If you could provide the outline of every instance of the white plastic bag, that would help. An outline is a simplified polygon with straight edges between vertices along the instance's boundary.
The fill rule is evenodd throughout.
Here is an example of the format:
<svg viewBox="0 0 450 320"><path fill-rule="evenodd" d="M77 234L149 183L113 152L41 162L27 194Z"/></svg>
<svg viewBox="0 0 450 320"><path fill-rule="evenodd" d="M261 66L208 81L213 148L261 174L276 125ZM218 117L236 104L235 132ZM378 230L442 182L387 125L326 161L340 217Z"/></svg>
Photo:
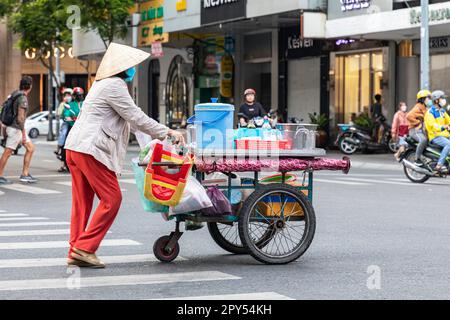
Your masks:
<svg viewBox="0 0 450 320"><path fill-rule="evenodd" d="M172 153L176 153L176 149L174 145L167 139L163 141L157 140L159 139L154 139L145 145L145 147L141 149L140 158L141 163L146 163L150 162L151 157L155 146L158 143L163 145L164 150Z"/></svg>
<svg viewBox="0 0 450 320"><path fill-rule="evenodd" d="M181 201L178 205L174 207L170 207L169 214L173 215L194 212L203 209L212 207L213 205L207 194L205 189L197 179L193 176L189 176L186 186L183 193Z"/></svg>
<svg viewBox="0 0 450 320"><path fill-rule="evenodd" d="M140 131L135 131L134 134L137 140L141 150L145 148L144 147L152 141L152 137L151 136Z"/></svg>

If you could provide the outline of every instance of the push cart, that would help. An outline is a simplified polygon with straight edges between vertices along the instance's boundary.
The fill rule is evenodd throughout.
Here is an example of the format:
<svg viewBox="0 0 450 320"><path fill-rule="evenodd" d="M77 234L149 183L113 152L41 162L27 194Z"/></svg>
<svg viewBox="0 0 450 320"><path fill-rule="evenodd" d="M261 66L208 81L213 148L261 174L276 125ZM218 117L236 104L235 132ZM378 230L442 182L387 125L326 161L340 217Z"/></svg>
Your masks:
<svg viewBox="0 0 450 320"><path fill-rule="evenodd" d="M159 238L154 244L153 250L157 259L164 262L172 262L180 252L179 241L183 233L180 229L180 224L187 221L207 224L209 232L215 242L223 249L234 254L249 254L257 260L266 264L286 264L296 260L306 252L313 240L316 226L315 212L312 204L313 196L313 172L317 170L341 170L346 174L350 168L350 160L346 158L339 160L322 158L325 154L324 149L312 149L310 150L277 150L273 152L269 150L227 150L220 152L209 150L195 151L195 163L193 171L197 179L204 184L207 174L221 172L227 176L227 184L218 186L231 200L233 192L240 192L243 201L233 206L233 215L217 216L205 216L200 213L181 214L175 216L176 226L172 234ZM264 184L259 180L264 172L280 172L280 182ZM286 180L287 173L301 171L301 178L293 182ZM237 173L245 177L240 185L232 183ZM161 163L158 165L168 165L168 163Z"/></svg>

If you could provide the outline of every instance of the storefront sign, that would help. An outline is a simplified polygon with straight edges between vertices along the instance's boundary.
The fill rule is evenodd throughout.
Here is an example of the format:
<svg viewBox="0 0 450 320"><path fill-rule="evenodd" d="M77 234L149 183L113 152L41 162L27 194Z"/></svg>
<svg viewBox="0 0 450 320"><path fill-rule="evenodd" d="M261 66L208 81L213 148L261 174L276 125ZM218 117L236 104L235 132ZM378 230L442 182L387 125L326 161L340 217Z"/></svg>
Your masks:
<svg viewBox="0 0 450 320"><path fill-rule="evenodd" d="M362 9L369 8L371 4L371 0L340 0L341 5L341 9L343 12Z"/></svg>
<svg viewBox="0 0 450 320"><path fill-rule="evenodd" d="M247 0L202 0L201 7L201 24L203 25L207 24L220 23L225 21L234 20L246 17Z"/></svg>
<svg viewBox="0 0 450 320"><path fill-rule="evenodd" d="M294 27L282 29L280 36L282 43L282 47L284 52L284 56L288 59L293 59L310 56L314 56L320 54L323 46L323 41L318 40L314 39L304 39L300 37L300 27Z"/></svg>
<svg viewBox="0 0 450 320"><path fill-rule="evenodd" d="M446 53L450 52L450 37L437 37L433 38L430 38L429 49L430 47L430 54ZM420 41L421 40L414 40L413 43L413 54L416 55L420 55L421 46Z"/></svg>
<svg viewBox="0 0 450 320"><path fill-rule="evenodd" d="M439 9L429 10L429 21L430 23L438 21L450 20L450 8L443 8ZM420 24L421 22L421 18L422 14L420 9L412 9L410 12L410 23L413 25Z"/></svg>
<svg viewBox="0 0 450 320"><path fill-rule="evenodd" d="M344 18L366 14L388 11L393 11L393 0L333 0L328 2L328 20L336 19L340 18Z"/></svg>
<svg viewBox="0 0 450 320"><path fill-rule="evenodd" d="M155 42L159 42L164 43L169 41L169 34L164 32L164 0L153 0L142 3L140 6L141 20L141 24L139 28L139 46L149 46Z"/></svg>
<svg viewBox="0 0 450 320"><path fill-rule="evenodd" d="M151 53L152 57L163 57L164 55L162 44L161 42L153 42L151 46Z"/></svg>
<svg viewBox="0 0 450 320"><path fill-rule="evenodd" d="M233 95L233 77L234 65L234 61L232 56L227 54L222 57L221 64L221 81L220 92L221 96L227 98L231 98Z"/></svg>
<svg viewBox="0 0 450 320"><path fill-rule="evenodd" d="M178 0L176 4L176 8L178 12L182 11L186 11L187 9L187 0Z"/></svg>

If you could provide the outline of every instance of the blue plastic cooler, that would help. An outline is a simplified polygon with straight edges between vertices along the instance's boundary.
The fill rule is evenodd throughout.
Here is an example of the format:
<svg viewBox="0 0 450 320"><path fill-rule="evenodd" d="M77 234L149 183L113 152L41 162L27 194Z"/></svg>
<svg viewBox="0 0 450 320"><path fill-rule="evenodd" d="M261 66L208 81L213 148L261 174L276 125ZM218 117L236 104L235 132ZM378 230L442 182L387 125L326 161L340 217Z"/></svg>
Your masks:
<svg viewBox="0 0 450 320"><path fill-rule="evenodd" d="M234 105L217 103L215 98L212 103L197 104L194 109L195 115L188 120L188 123L196 125L196 145L198 149L232 149L233 143Z"/></svg>

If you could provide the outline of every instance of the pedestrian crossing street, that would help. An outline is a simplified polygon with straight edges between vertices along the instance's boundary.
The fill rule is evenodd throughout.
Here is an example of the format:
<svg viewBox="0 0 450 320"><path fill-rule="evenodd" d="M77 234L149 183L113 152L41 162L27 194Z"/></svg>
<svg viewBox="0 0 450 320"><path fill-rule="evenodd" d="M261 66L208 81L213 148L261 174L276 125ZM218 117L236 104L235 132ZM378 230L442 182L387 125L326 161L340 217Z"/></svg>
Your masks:
<svg viewBox="0 0 450 320"><path fill-rule="evenodd" d="M24 213L0 210L0 299L8 298L12 294L36 292L44 290L48 294L55 292L56 299L63 289L70 294L73 290L73 284L78 285L77 289L89 288L109 292L113 288L122 287L131 290L136 286L151 286L161 292L157 285L181 284L191 284L197 289L204 283L217 283L219 288L220 283L235 281L234 287L239 288L242 277L217 270L185 271L179 269L175 272L168 267L166 272L152 270L152 266L161 265L153 255L148 253L149 247L131 239L125 239L115 236L114 232L109 232L106 238L102 243L102 248L113 247L114 251L122 253L117 255L101 255L102 260L106 263L107 268L95 270L87 276L80 276L78 281L73 279L74 272L67 272L67 276L48 277L48 274L53 274L51 267L66 270L77 270L77 267L68 267L66 258L68 246L67 240L69 234L68 221L53 221L45 217L34 217ZM171 299L183 300L187 299L204 300L288 300L293 298L274 292L246 292L242 293L230 292L218 296L216 288L211 295L194 295L199 290L188 290L194 294L185 298L186 290L180 296L157 298L162 300ZM136 272L131 271L127 274L115 274L114 269L137 262ZM132 248L141 248L145 253L122 254ZM44 251L49 249L56 255L52 257L40 257ZM188 259L179 256L172 264L177 264ZM25 220L36 221L36 219L42 220L39 224ZM14 258L10 259L7 253L14 253ZM142 273L143 264L149 270ZM44 273L42 277L30 276L37 275ZM10 222L14 220L21 221L17 223ZM155 299L150 296L143 299Z"/></svg>

